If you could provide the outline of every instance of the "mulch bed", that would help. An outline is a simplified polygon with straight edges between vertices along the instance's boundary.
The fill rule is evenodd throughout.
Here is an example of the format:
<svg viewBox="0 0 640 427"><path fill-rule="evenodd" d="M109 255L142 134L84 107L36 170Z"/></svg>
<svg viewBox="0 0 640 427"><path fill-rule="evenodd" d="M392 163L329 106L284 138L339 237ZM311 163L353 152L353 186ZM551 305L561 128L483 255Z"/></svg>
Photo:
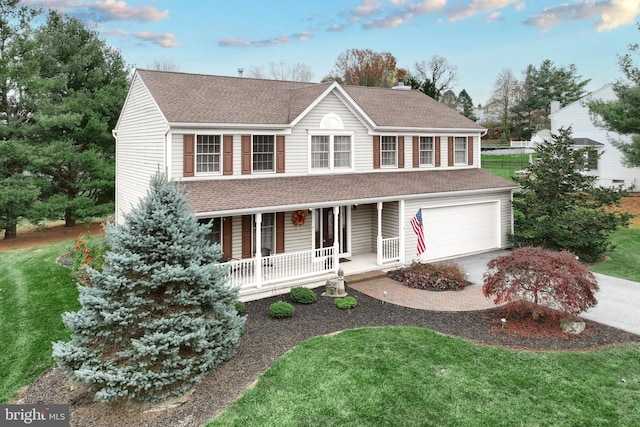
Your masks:
<svg viewBox="0 0 640 427"><path fill-rule="evenodd" d="M309 305L296 304L294 317L276 320L269 317L268 305L279 300L289 301L288 296L275 297L246 303L247 320L238 353L219 370L211 374L198 386L185 404L173 409L147 413L119 404L101 404L93 401L93 395L80 388L71 391L69 383L57 368L50 369L22 392L18 403L56 403L71 404L71 425L84 427L129 426L200 426L211 419L231 403L268 368L270 364L302 340L342 330L362 327L400 325L423 327L485 345L540 351L583 351L634 342L640 343L639 336L587 320L585 331L579 335L563 334L554 320L543 322L517 322L517 317L509 317L504 307L482 311L462 312L437 312L412 309L382 302L347 287L348 294L356 298L359 306L350 310L340 310L334 306L333 299L319 296L318 301ZM507 322L502 326L501 318L507 318ZM318 296L323 289L316 289Z"/></svg>

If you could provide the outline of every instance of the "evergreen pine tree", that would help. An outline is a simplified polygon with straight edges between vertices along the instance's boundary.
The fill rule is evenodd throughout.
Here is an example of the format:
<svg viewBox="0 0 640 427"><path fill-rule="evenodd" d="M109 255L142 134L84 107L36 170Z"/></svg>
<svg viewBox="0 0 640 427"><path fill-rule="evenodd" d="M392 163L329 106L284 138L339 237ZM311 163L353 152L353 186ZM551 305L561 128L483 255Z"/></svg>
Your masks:
<svg viewBox="0 0 640 427"><path fill-rule="evenodd" d="M106 267L101 271L89 271L91 286L80 286L80 311L63 315L64 323L72 332L70 341L53 343L53 355L59 367L74 381L84 382L96 392L96 399L102 401L121 399L142 402L153 402L183 394L196 385L209 372L219 367L235 354L245 319L237 315L234 305L239 291L225 284L225 268L217 262L221 254L219 245L210 245L205 239L208 227L199 224L187 207L186 199L179 189L160 174L151 179L149 192L136 209L127 214L123 225L108 225L107 236L111 250L106 257Z"/></svg>

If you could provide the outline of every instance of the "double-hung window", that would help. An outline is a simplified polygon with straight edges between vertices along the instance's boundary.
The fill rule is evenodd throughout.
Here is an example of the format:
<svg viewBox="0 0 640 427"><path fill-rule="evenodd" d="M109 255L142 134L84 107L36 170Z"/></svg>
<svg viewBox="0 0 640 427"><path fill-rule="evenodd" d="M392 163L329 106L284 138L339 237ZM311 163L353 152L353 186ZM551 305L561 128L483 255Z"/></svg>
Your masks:
<svg viewBox="0 0 640 427"><path fill-rule="evenodd" d="M197 135L196 152L196 172L200 174L213 173L220 173L221 161L221 137L218 135Z"/></svg>
<svg viewBox="0 0 640 427"><path fill-rule="evenodd" d="M274 135L254 135L252 143L252 167L254 172L273 172L275 163L275 139Z"/></svg>
<svg viewBox="0 0 640 427"><path fill-rule="evenodd" d="M467 164L467 137L455 137L454 142L454 164Z"/></svg>
<svg viewBox="0 0 640 427"><path fill-rule="evenodd" d="M380 152L381 158L381 166L397 166L397 140L396 136L381 136L381 148Z"/></svg>
<svg viewBox="0 0 640 427"><path fill-rule="evenodd" d="M216 217L209 219L202 219L198 220L198 224L210 224L210 228L209 232L205 235L205 239L212 244L222 244L222 222L220 217Z"/></svg>
<svg viewBox="0 0 640 427"><path fill-rule="evenodd" d="M352 139L350 135L312 135L310 152L311 158L310 162L312 170L330 170L343 168L347 169L352 167Z"/></svg>
<svg viewBox="0 0 640 427"><path fill-rule="evenodd" d="M434 165L434 137L430 136L420 136L419 139L419 165Z"/></svg>
<svg viewBox="0 0 640 427"><path fill-rule="evenodd" d="M252 239L254 251L251 253L255 254L257 249L259 249L263 256L273 253L275 248L275 213L263 213L261 223L261 241L259 245L256 245L255 238L256 234L255 229L255 222L254 222L252 231L253 235L253 239Z"/></svg>

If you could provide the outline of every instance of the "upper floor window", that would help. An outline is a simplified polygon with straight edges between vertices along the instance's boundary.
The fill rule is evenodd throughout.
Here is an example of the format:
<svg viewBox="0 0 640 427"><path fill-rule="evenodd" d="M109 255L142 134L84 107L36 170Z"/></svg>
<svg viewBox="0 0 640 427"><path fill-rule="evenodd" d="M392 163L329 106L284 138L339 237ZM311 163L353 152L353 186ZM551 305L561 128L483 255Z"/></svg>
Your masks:
<svg viewBox="0 0 640 427"><path fill-rule="evenodd" d="M352 147L350 135L311 135L311 168L315 170L341 168L351 168L352 164Z"/></svg>
<svg viewBox="0 0 640 427"><path fill-rule="evenodd" d="M266 171L274 171L275 145L275 137L272 135L254 135L252 145L252 169L257 172Z"/></svg>
<svg viewBox="0 0 640 427"><path fill-rule="evenodd" d="M430 136L421 136L419 139L419 165L434 165L434 137Z"/></svg>
<svg viewBox="0 0 640 427"><path fill-rule="evenodd" d="M397 166L397 141L396 136L381 136L381 166Z"/></svg>
<svg viewBox="0 0 640 427"><path fill-rule="evenodd" d="M467 164L467 137L455 137L454 142L454 164Z"/></svg>
<svg viewBox="0 0 640 427"><path fill-rule="evenodd" d="M221 157L221 137L218 135L197 135L196 152L196 173L220 173Z"/></svg>
<svg viewBox="0 0 640 427"><path fill-rule="evenodd" d="M598 164L599 154L597 150L595 149L589 149L589 150L585 152L585 170L597 170L598 168Z"/></svg>

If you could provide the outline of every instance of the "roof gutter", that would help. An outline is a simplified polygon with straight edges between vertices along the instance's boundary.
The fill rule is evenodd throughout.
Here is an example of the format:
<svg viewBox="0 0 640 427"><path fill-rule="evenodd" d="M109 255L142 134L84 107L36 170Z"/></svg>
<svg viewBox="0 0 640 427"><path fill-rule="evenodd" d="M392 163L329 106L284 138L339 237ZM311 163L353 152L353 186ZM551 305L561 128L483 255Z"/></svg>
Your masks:
<svg viewBox="0 0 640 427"><path fill-rule="evenodd" d="M287 124L260 124L238 123L210 123L170 122L169 126L174 129L209 129L213 128L218 129L247 129L248 131L273 130L278 130L283 131L280 133L291 134L291 125Z"/></svg>
<svg viewBox="0 0 640 427"><path fill-rule="evenodd" d="M382 132L399 132L426 133L463 133L465 134L482 132L482 136L484 136L488 130L483 128L437 128L415 127L406 127L384 126L378 126L368 132L369 135L374 135L378 134Z"/></svg>

